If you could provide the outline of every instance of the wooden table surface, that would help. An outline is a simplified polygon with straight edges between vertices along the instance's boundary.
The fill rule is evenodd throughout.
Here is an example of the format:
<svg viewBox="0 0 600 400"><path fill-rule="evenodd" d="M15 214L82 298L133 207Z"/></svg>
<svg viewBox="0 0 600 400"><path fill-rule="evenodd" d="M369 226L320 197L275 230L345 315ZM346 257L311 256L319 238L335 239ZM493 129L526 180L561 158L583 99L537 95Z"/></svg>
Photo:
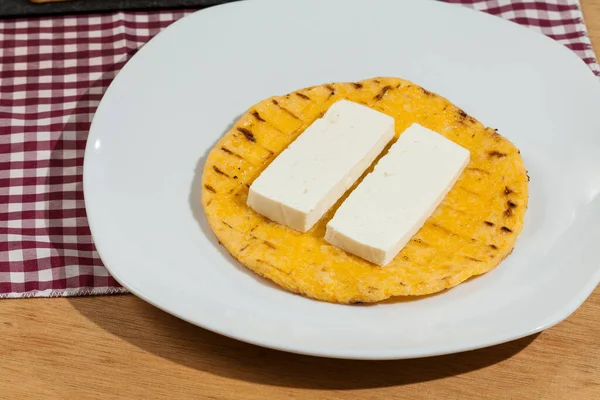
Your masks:
<svg viewBox="0 0 600 400"><path fill-rule="evenodd" d="M424 359L376 362L332 360L283 353L254 346L223 337L179 320L130 295L79 298L0 300L0 399L65 398L183 399L189 398L236 399L418 399L422 398L549 399L600 399L600 287L568 320L540 334L512 342L471 352ZM584 15L593 42L600 55L600 0L582 0Z"/></svg>

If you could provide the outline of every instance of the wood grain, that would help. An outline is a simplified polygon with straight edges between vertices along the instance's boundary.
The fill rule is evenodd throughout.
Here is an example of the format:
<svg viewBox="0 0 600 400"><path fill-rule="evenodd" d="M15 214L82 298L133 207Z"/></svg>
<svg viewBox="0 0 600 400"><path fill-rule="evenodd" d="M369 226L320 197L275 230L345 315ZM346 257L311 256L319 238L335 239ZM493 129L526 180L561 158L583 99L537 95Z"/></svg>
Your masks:
<svg viewBox="0 0 600 400"><path fill-rule="evenodd" d="M283 353L238 342L212 333L179 320L130 295L87 298L0 300L0 399L74 398L97 399L359 399L459 399L474 398L497 399L599 399L600 392L600 287L570 318L543 333L494 347L460 354L416 360L373 362L331 360ZM600 0L583 0L583 10L596 49L600 51Z"/></svg>

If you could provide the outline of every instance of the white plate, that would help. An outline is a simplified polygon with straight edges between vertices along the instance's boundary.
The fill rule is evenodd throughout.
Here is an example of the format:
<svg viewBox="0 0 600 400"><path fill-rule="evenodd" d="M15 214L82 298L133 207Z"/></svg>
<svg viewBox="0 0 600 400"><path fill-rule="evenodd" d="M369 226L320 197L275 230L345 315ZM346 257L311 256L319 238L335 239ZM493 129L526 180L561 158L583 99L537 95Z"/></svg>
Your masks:
<svg viewBox="0 0 600 400"><path fill-rule="evenodd" d="M580 59L564 47L543 36L512 23L461 7L438 2L386 0L366 1L355 0L300 1L252 0L203 10L172 25L143 48L113 81L95 115L85 154L84 187L88 216L98 252L114 277L135 294L158 307L192 323L233 338L286 351L339 358L384 359L419 357L474 349L515 339L545 329L570 315L596 287L600 279L597 247L600 242L600 84ZM520 148L531 176L530 203L526 224L512 256L493 271L442 294L418 300L366 306L345 306L318 302L285 292L241 267L218 246L199 205L199 181L206 153L234 120L251 105L266 97L329 81L350 81L385 75L407 78L446 97L480 120L504 134Z"/></svg>

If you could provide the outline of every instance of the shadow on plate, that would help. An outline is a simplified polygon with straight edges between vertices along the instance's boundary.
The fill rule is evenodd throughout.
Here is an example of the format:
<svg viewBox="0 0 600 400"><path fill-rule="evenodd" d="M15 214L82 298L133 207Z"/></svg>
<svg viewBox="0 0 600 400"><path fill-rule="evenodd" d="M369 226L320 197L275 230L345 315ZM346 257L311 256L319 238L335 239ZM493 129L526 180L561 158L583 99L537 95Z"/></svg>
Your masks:
<svg viewBox="0 0 600 400"><path fill-rule="evenodd" d="M363 361L330 359L292 354L251 345L219 335L185 322L150 305L131 295L120 296L88 298L71 298L69 303L83 315L102 328L149 353L194 369L228 378L276 386L303 388L344 390L396 386L429 381L462 374L489 366L507 359L518 353L534 341L538 334L507 343L473 351L421 359L386 361Z"/></svg>

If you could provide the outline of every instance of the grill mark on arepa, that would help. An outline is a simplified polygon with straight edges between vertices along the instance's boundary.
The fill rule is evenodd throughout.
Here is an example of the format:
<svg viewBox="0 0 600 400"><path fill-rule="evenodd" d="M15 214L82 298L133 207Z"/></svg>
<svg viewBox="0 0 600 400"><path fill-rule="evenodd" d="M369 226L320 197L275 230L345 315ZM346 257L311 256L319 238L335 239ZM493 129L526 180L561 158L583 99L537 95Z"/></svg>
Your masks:
<svg viewBox="0 0 600 400"><path fill-rule="evenodd" d="M229 224L223 220L221 220L222 223L231 229L233 229L233 227Z"/></svg>
<svg viewBox="0 0 600 400"><path fill-rule="evenodd" d="M213 170L217 173L224 176L229 177L230 177L229 175L220 169L215 165L213 165Z"/></svg>
<svg viewBox="0 0 600 400"><path fill-rule="evenodd" d="M353 82L352 85L353 85L356 90L357 88L357 90L362 88L363 86L363 84L357 82Z"/></svg>
<svg viewBox="0 0 600 400"><path fill-rule="evenodd" d="M489 157L491 157L502 158L507 156L507 154L496 150L495 150L488 152Z"/></svg>
<svg viewBox="0 0 600 400"><path fill-rule="evenodd" d="M501 231L505 232L506 233L512 233L513 231L509 228L505 226L503 226L502 228L501 226Z"/></svg>
<svg viewBox="0 0 600 400"><path fill-rule="evenodd" d="M275 105L284 112L286 113L295 119L300 120L301 120L300 118L288 109L280 105L278 101L274 99L272 99L272 103Z"/></svg>
<svg viewBox="0 0 600 400"><path fill-rule="evenodd" d="M276 250L277 248L274 244L268 241L264 240L263 239L263 243L268 247L272 249Z"/></svg>
<svg viewBox="0 0 600 400"><path fill-rule="evenodd" d="M505 216L509 217L513 215L513 209L517 207L517 204L509 200L507 203L507 207L504 213L505 215Z"/></svg>
<svg viewBox="0 0 600 400"><path fill-rule="evenodd" d="M221 150L226 153L234 156L240 159L245 159L240 155L238 154L223 146L222 145Z"/></svg>
<svg viewBox="0 0 600 400"><path fill-rule="evenodd" d="M241 127L237 127L236 130L242 134L247 140L258 145L268 152L267 159L272 157L274 154L274 152L266 147L259 144L256 139L253 133L253 132L246 128Z"/></svg>
<svg viewBox="0 0 600 400"><path fill-rule="evenodd" d="M265 119L262 118L258 111L254 110L250 113L259 121L262 122L266 122Z"/></svg>
<svg viewBox="0 0 600 400"><path fill-rule="evenodd" d="M329 90L329 91L334 92L335 92L335 87L330 84L327 84L323 86Z"/></svg>
<svg viewBox="0 0 600 400"><path fill-rule="evenodd" d="M431 96L435 95L433 93L429 91L424 88L420 87L422 88L420 88L423 93L427 96Z"/></svg>
<svg viewBox="0 0 600 400"><path fill-rule="evenodd" d="M217 193L215 189L211 186L207 184L205 184L204 187L209 191L213 193Z"/></svg>
<svg viewBox="0 0 600 400"><path fill-rule="evenodd" d="M256 139L251 131L246 128L240 127L236 127L237 131L243 134L244 137L251 142L256 142Z"/></svg>
<svg viewBox="0 0 600 400"><path fill-rule="evenodd" d="M305 100L310 100L312 99L308 96L298 92L295 92L295 95Z"/></svg>
<svg viewBox="0 0 600 400"><path fill-rule="evenodd" d="M492 222L488 221L484 221L484 223L488 226L492 227L496 225Z"/></svg>
<svg viewBox="0 0 600 400"><path fill-rule="evenodd" d="M505 195L509 195L510 194L515 192L510 188L507 186L505 186L505 190L504 191Z"/></svg>
<svg viewBox="0 0 600 400"><path fill-rule="evenodd" d="M496 245L492 244L490 245L489 246L489 247L495 250L498 250L498 247Z"/></svg>
<svg viewBox="0 0 600 400"><path fill-rule="evenodd" d="M392 87L388 85L386 86L384 86L381 90L373 99L377 101L380 101L391 88L392 90Z"/></svg>
<svg viewBox="0 0 600 400"><path fill-rule="evenodd" d="M260 259L256 259L257 264L258 263L263 264L269 267L277 270L287 275L290 275L291 271L289 272L287 272L275 266L264 260Z"/></svg>
<svg viewBox="0 0 600 400"><path fill-rule="evenodd" d="M253 117L258 121L263 123L268 126L281 133L283 133L280 129L271 124L260 115L258 111L254 110L250 112Z"/></svg>
<svg viewBox="0 0 600 400"><path fill-rule="evenodd" d="M463 256L467 259L468 259L472 261L479 262L479 263L483 262L482 260L469 256Z"/></svg>

